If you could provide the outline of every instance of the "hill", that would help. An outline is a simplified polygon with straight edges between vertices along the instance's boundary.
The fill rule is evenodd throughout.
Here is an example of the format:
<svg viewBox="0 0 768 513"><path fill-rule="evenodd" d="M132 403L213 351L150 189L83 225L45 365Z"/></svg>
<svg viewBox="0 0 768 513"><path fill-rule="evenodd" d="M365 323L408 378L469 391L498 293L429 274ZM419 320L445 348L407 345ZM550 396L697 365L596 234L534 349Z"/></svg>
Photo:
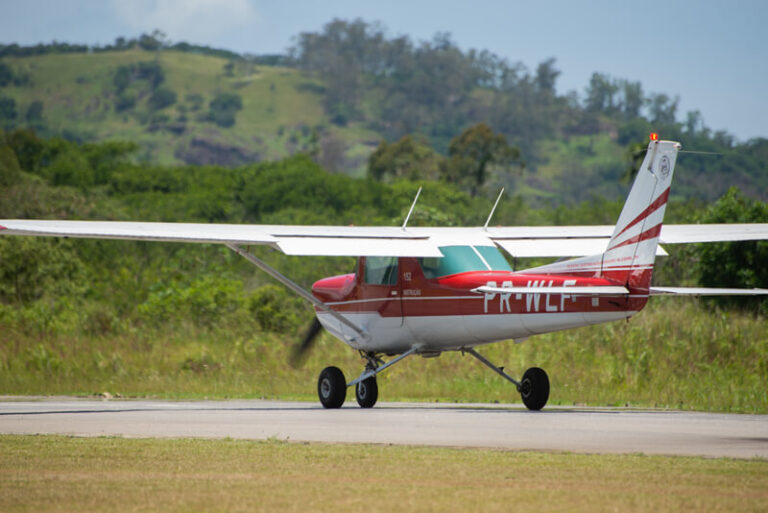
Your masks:
<svg viewBox="0 0 768 513"><path fill-rule="evenodd" d="M362 21L333 20L319 32L299 34L291 55L255 57L181 43L169 45L149 34L105 48L88 48L61 43L24 48L13 45L0 46L0 123L6 130L28 125L44 136L59 135L79 141L123 140L138 143L137 161L158 164L209 164L234 166L306 153L328 170L362 178L367 172L369 157L383 139L392 143L409 135L437 156L448 154L451 140L473 124L487 123L521 153L524 171L494 166L481 194L490 195L502 185L535 205L550 206L578 203L598 196L617 200L625 195L629 170L649 132L658 131L663 138L680 140L686 149L712 154L682 154L675 193L681 199L715 200L735 185L754 198L768 200L768 140L759 139L739 144L727 132L708 129L696 111L686 113L682 122L677 111L678 100L663 93L646 93L640 84L596 72L582 93L556 94L557 62L549 58L532 70L484 51L461 51L447 35L438 35L431 41L415 43L407 37L388 38L381 28Z"/></svg>
<svg viewBox="0 0 768 513"><path fill-rule="evenodd" d="M318 82L294 69L254 65L241 61L234 65L233 61L219 57L176 51L148 52L139 48L116 52L53 54L19 58L7 58L3 61L15 71L28 77L26 83L4 88L3 95L14 99L21 113L36 101L42 102L44 110L40 126L44 133L59 134L78 140L124 140L136 142L141 148L140 159L160 164L182 163L234 165L263 160L274 160L339 138L349 142L345 153L353 157L359 153L357 167L361 168L367 152L364 144L375 145L379 137L370 131L329 128L317 90L323 90ZM242 105L237 111L232 126L212 115L211 101L228 96L241 99ZM115 80L121 70L129 70L128 85L121 91ZM158 99L158 91L171 93L165 103ZM142 66L162 76L160 80L141 70Z"/></svg>

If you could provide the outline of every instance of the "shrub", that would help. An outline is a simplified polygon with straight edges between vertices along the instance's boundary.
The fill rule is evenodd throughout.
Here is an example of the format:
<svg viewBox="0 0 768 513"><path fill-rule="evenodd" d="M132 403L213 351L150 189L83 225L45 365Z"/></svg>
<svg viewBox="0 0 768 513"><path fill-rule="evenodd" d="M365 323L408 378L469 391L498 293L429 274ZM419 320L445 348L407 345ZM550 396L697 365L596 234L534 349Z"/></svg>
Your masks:
<svg viewBox="0 0 768 513"><path fill-rule="evenodd" d="M237 111L241 110L243 105L241 97L234 93L219 93L209 104L208 120L213 122L218 125L224 127L232 127L235 123L235 115Z"/></svg>
<svg viewBox="0 0 768 513"><path fill-rule="evenodd" d="M176 93L169 89L164 87L156 89L148 99L148 106L153 110L160 110L174 104L177 99Z"/></svg>

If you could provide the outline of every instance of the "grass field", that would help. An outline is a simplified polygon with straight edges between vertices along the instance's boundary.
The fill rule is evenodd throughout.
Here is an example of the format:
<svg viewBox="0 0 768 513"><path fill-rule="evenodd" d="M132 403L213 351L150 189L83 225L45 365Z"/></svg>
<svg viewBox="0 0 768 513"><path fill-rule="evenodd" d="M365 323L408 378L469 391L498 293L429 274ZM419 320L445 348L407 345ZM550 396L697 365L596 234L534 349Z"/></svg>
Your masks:
<svg viewBox="0 0 768 513"><path fill-rule="evenodd" d="M282 511L484 511L764 511L768 502L768 461L738 460L628 455L594 455L358 445L296 444L272 441L123 439L117 438L74 438L47 436L1 436L0 445L0 511Z"/></svg>
<svg viewBox="0 0 768 513"><path fill-rule="evenodd" d="M520 345L507 342L481 347L480 352L516 376L529 366L539 366L549 371L552 387L549 405L568 404L667 407L693 410L768 413L768 331L763 317L732 311L721 311L701 302L660 298L629 322L620 322L534 337ZM92 395L107 392L114 396L172 398L253 398L316 400L316 377L325 365L338 365L349 379L363 370L358 354L325 333L302 368L294 369L288 364L291 348L303 334L279 335L254 331L252 322L234 322L206 332L179 325L163 331L129 329L102 337L87 334L55 335L25 333L7 323L0 346L0 395ZM380 400L519 403L520 399L514 388L472 358L458 353L447 353L436 359L408 358L379 375Z"/></svg>

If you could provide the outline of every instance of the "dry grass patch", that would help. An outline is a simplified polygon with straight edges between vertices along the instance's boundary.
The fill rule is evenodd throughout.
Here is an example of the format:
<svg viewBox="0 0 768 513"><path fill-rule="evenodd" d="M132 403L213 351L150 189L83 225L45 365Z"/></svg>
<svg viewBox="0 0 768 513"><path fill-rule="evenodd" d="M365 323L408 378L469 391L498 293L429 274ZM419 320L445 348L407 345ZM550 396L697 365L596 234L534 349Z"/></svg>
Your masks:
<svg viewBox="0 0 768 513"><path fill-rule="evenodd" d="M501 511L534 509L538 511L764 511L768 500L768 462L735 460L631 455L595 455L359 445L296 444L271 441L122 439L118 438L73 438L50 436L4 436L0 438L0 511L361 511Z"/></svg>

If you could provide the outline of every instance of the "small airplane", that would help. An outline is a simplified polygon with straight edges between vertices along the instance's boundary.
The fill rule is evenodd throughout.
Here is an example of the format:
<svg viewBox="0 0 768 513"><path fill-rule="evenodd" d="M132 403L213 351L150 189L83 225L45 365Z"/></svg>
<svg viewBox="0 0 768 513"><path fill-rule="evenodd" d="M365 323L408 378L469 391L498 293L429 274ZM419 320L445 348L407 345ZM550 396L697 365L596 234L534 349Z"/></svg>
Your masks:
<svg viewBox="0 0 768 513"><path fill-rule="evenodd" d="M303 355L322 328L360 353L366 364L360 376L348 383L338 367L327 367L320 373L317 386L319 400L325 408L339 408L344 404L348 387L355 386L357 403L364 408L374 407L378 397L377 374L409 356L435 357L448 350L470 354L516 387L527 409L542 410L550 396L548 373L537 367L528 368L519 380L486 359L475 348L480 345L511 339L519 343L533 335L630 318L642 310L651 295L768 295L768 289L732 289L653 287L651 278L656 255L667 255L660 244L768 239L768 224L662 225L680 143L652 138L616 226L489 227L501 193L483 227L407 227L418 193L402 227L244 225L134 222L0 220L0 235L16 235L189 242L224 244L314 305L316 319L296 352ZM358 256L356 272L323 279L313 284L311 294L248 251L246 245L267 245L291 255ZM514 272L499 247L514 257L577 257L537 267Z"/></svg>

